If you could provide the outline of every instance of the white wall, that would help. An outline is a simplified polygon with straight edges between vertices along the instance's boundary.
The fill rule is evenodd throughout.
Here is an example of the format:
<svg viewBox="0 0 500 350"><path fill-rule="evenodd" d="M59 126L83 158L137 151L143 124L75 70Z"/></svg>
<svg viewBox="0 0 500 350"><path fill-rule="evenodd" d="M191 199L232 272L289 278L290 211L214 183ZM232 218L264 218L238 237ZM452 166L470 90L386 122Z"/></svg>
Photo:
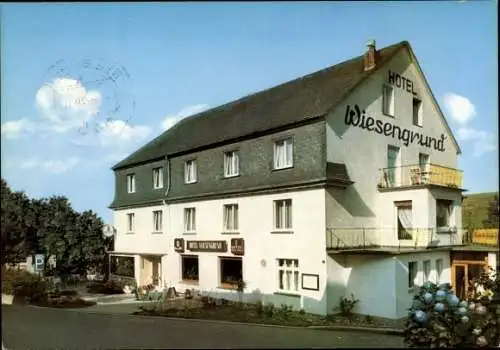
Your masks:
<svg viewBox="0 0 500 350"><path fill-rule="evenodd" d="M381 175L381 169L387 167L387 146L392 145L400 148L400 165L418 165L419 153L429 154L431 163L456 168L457 160L457 150L452 141L452 135L448 133L443 120L433 102L415 65L405 51L398 54L387 64L368 79L336 109L328 116L326 126L327 160L346 164L349 176L355 183L342 193L330 191L327 197L327 224L331 227L366 227L393 228L397 227L394 203L397 200L409 200L413 201L414 226L424 228L434 227L435 221L435 202L432 206L429 189L406 190L382 192L377 188ZM354 108L355 103L366 111L366 115L384 122L388 121L395 125L439 139L442 133L446 136L444 152L422 146L415 142L405 146L402 140L357 127L345 125L345 116L347 104ZM400 88L394 87L395 95L395 118L382 114L382 97L383 85L388 81L388 70L398 73L413 82L414 89L423 102L423 127L413 125L412 108L412 94ZM455 212L455 220L461 223L460 208L461 191L447 190L447 197L452 196L458 206Z"/></svg>
<svg viewBox="0 0 500 350"><path fill-rule="evenodd" d="M439 283L451 283L451 276L450 251L433 251L435 252L424 253L404 254L395 256L395 273L396 289L395 293L396 297L396 309L395 318L400 318L408 315L408 309L412 303L414 292L417 290L408 288L408 263L415 260L418 264L418 271L416 284L420 287L423 283L423 261L427 260L431 260L431 266L430 281L437 283L436 262L437 259L443 259L443 271Z"/></svg>
<svg viewBox="0 0 500 350"><path fill-rule="evenodd" d="M167 207L163 206L153 206L149 207L141 207L130 209L114 210L114 224L117 230L114 249L118 252L123 253L160 254L164 254L168 252L170 242L167 233L167 228L169 224L169 211ZM163 231L160 233L153 233L153 211L163 210ZM133 233L128 233L128 213L135 213L135 228Z"/></svg>
<svg viewBox="0 0 500 350"><path fill-rule="evenodd" d="M152 211L161 207L138 208L133 210L136 216L136 234L126 234L127 219L126 214L132 210L115 211L115 221L117 228L115 251L120 252L165 254L162 261L163 281L181 291L191 287L198 290L226 293L235 296L235 291L220 290L219 257L234 256L230 251L230 238L244 238L245 254L243 258L243 277L247 284L245 293L262 296L262 300L278 304L285 303L314 312L324 314L326 310L326 298L325 294L326 278L325 223L325 191L321 189L298 191L279 194L250 196L231 199L206 200L181 204L174 204L164 207L164 234L152 234ZM186 250L184 254L199 255L199 284L183 283L181 279L181 254L174 251L173 241L176 237L186 240L226 240L228 247L228 253L192 252ZM301 297L274 296L277 289L277 262L278 258L299 259L300 273L318 274L320 286L319 291L300 290ZM292 217L293 233L273 233L273 200L292 199ZM223 233L223 204L238 204L239 234ZM196 208L196 234L184 234L184 210L187 206Z"/></svg>

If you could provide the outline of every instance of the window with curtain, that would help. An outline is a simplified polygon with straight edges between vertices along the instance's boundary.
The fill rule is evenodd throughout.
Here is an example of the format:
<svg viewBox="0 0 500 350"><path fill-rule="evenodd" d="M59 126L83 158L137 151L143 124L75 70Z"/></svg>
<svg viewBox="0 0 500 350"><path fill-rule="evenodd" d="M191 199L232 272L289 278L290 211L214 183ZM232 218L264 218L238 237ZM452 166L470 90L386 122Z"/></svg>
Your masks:
<svg viewBox="0 0 500 350"><path fill-rule="evenodd" d="M451 225L451 221L452 201L448 200L445 200L439 199L437 200L436 201L436 226L438 229L441 228L449 228Z"/></svg>
<svg viewBox="0 0 500 350"><path fill-rule="evenodd" d="M274 201L274 228L279 230L284 229L292 229L292 202L291 198L286 200L280 200Z"/></svg>
<svg viewBox="0 0 500 350"><path fill-rule="evenodd" d="M293 141L292 137L287 139L275 142L274 149L274 168L277 169L285 168L293 166Z"/></svg>
<svg viewBox="0 0 500 350"><path fill-rule="evenodd" d="M232 204L228 205L224 205L224 230L227 231L233 231L238 230L238 205L236 204Z"/></svg>
<svg viewBox="0 0 500 350"><path fill-rule="evenodd" d="M278 259L278 289L282 291L293 292L299 292L299 263L298 259Z"/></svg>
<svg viewBox="0 0 500 350"><path fill-rule="evenodd" d="M411 201L407 202L396 202L397 212L397 217L398 239L401 240L405 240L412 239L412 232L413 226L412 221L413 217L412 206L412 202Z"/></svg>
<svg viewBox="0 0 500 350"><path fill-rule="evenodd" d="M192 160L186 161L185 166L185 183L193 183L197 181L196 162L194 159Z"/></svg>
<svg viewBox="0 0 500 350"><path fill-rule="evenodd" d="M224 155L224 176L226 177L237 176L239 173L239 157L238 152L234 151L229 151L231 152L226 152Z"/></svg>

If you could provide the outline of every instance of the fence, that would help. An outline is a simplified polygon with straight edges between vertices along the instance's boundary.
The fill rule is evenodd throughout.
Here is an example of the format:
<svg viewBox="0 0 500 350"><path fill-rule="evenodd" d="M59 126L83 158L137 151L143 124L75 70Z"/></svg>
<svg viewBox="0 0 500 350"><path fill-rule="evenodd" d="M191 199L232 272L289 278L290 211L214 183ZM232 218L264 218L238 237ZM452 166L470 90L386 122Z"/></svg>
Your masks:
<svg viewBox="0 0 500 350"><path fill-rule="evenodd" d="M328 249L340 250L351 249L362 249L388 247L389 248L421 248L437 246L447 246L462 245L463 229L457 229L447 232L436 231L436 228L416 228L401 230L394 228L327 228L326 245Z"/></svg>

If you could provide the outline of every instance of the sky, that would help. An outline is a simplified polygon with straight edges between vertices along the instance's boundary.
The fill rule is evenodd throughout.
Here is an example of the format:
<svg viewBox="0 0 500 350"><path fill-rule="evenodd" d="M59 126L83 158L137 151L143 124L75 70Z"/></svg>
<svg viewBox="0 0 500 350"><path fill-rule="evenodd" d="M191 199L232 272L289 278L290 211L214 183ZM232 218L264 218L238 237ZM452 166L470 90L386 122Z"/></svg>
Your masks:
<svg viewBox="0 0 500 350"><path fill-rule="evenodd" d="M1 173L14 190L23 190L32 198L57 194L67 196L78 211L92 209L110 224L113 213L107 208L114 196L113 165L184 117L332 65L364 53L368 39L375 39L378 49L405 40L410 42L426 77L462 149L459 161L468 193L498 191L498 70L497 1L355 2L168 3L52 4L2 4L0 9L1 35Z"/></svg>

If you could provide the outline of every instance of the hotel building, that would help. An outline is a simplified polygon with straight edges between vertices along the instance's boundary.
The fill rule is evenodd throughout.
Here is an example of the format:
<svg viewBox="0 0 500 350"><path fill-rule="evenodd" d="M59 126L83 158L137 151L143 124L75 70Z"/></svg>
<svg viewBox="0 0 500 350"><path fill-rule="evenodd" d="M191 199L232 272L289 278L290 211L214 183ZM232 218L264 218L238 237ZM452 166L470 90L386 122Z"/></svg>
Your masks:
<svg viewBox="0 0 500 350"><path fill-rule="evenodd" d="M415 288L426 281L450 282L450 251L462 243L461 216L462 172L457 169L457 158L461 151L408 42L402 42L378 50L370 40L363 55L184 119L113 167L115 175L115 195L112 204L116 234L113 256L128 257L133 263L134 277L139 285L151 283L183 290L192 288L237 299L237 280L245 280L244 300L270 302L276 305L287 304L307 312L326 314L334 312L341 297L353 295L360 300L354 312L392 318L405 317Z"/></svg>

